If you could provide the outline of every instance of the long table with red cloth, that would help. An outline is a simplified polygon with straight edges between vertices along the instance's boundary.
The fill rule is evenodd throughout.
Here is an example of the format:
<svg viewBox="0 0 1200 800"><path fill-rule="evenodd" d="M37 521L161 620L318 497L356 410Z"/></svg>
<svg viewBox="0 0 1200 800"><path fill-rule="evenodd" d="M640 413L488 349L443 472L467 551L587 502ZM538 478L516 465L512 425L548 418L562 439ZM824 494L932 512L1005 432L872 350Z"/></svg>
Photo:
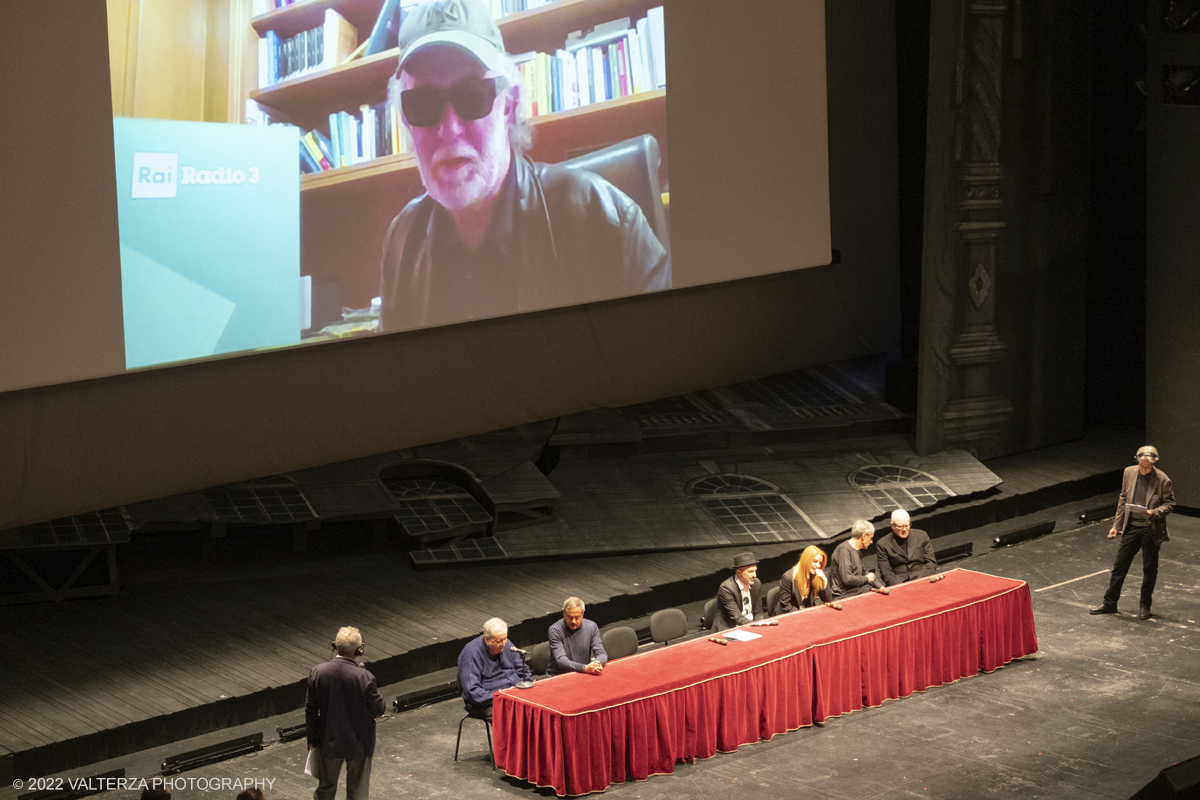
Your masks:
<svg viewBox="0 0 1200 800"><path fill-rule="evenodd" d="M530 689L507 688L494 694L495 761L508 774L570 796L603 790L613 783L673 772L675 762L706 758L835 716L994 669L1038 650L1029 589L1024 582L956 568L935 583L923 579L891 588L891 595L867 594L842 600L842 611L820 606L777 617L779 626L743 627L762 638L723 645L701 638L650 650L609 663L600 676L572 673L539 681Z"/></svg>

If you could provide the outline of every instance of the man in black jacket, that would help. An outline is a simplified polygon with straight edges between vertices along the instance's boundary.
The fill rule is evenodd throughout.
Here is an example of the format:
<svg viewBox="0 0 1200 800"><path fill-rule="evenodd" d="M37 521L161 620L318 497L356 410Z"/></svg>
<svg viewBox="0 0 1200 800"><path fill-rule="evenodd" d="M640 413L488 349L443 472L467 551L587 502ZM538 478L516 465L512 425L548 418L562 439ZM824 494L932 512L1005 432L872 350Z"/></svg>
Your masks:
<svg viewBox="0 0 1200 800"><path fill-rule="evenodd" d="M556 165L536 164L523 155L530 142L520 74L505 54L503 40L490 10L479 0L432 0L411 13L399 33L400 60L397 74L403 120L414 146L419 173L427 193L409 203L394 220L385 239L381 288L381 329L402 330L601 300L672 287L669 257L636 202L595 174Z"/></svg>
<svg viewBox="0 0 1200 800"><path fill-rule="evenodd" d="M321 749L314 774L320 783L314 793L314 800L334 800L342 764L347 766L347 800L368 800L371 763L375 746L375 718L384 715L385 703L377 688L374 676L354 659L362 654L364 649L361 633L355 627L343 627L338 632L333 644L337 652L332 659L313 668L308 679L306 701L306 729L309 747Z"/></svg>
<svg viewBox="0 0 1200 800"><path fill-rule="evenodd" d="M881 578L886 586L893 586L914 579L933 575L937 567L936 557L928 535L922 530L911 528L910 516L906 511L898 509L891 514L891 533L884 536L876 543L877 565Z"/></svg>
<svg viewBox="0 0 1200 800"><path fill-rule="evenodd" d="M756 577L758 561L751 552L744 552L735 556L733 567L736 573L721 584L717 592L718 606L712 630L719 631L729 629L765 618L765 614L760 581Z"/></svg>
<svg viewBox="0 0 1200 800"><path fill-rule="evenodd" d="M1140 548L1143 558L1143 578L1140 595L1139 620L1150 619L1153 594L1157 577L1159 550L1162 544L1169 540L1165 517L1172 512L1176 504L1171 479L1161 470L1156 467L1159 455L1155 447L1147 445L1140 448L1137 454L1137 465L1125 469L1115 517L1107 538L1122 537L1111 573L1110 584L1100 607L1091 610L1090 614L1112 614L1117 612L1117 606L1124 580L1135 557Z"/></svg>

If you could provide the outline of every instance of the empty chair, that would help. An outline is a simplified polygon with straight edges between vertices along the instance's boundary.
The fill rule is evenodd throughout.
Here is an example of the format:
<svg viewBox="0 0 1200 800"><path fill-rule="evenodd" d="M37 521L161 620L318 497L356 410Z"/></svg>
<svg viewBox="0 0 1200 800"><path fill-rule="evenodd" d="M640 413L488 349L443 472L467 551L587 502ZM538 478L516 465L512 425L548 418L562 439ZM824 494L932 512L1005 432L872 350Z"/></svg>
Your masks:
<svg viewBox="0 0 1200 800"><path fill-rule="evenodd" d="M777 584L769 590L766 597L766 603L765 608L768 615L773 616L778 613L778 599L781 589Z"/></svg>
<svg viewBox="0 0 1200 800"><path fill-rule="evenodd" d="M680 639L688 634L688 625L686 616L683 611L677 608L671 608L658 611L651 616L649 624L651 639L656 643L668 644L670 639Z"/></svg>
<svg viewBox="0 0 1200 800"><path fill-rule="evenodd" d="M711 630L718 611L718 600L714 597L707 602L701 620L701 628L705 630Z"/></svg>
<svg viewBox="0 0 1200 800"><path fill-rule="evenodd" d="M551 652L549 642L544 642L536 645L529 649L528 664L530 668L535 675L544 675L546 674Z"/></svg>
<svg viewBox="0 0 1200 800"><path fill-rule="evenodd" d="M638 649L638 642L637 633L633 628L622 626L604 631L601 636L602 643L610 661L634 654Z"/></svg>

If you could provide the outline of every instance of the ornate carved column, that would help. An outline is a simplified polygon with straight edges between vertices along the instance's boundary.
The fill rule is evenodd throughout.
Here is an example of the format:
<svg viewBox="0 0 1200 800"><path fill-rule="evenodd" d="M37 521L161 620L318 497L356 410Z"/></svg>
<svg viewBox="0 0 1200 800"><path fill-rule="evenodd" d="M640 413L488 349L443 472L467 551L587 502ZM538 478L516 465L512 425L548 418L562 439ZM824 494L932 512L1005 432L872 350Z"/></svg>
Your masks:
<svg viewBox="0 0 1200 800"><path fill-rule="evenodd" d="M918 399L917 453L928 453L951 447L966 449L981 459L1000 454L1000 432L1012 412L1011 402L995 390L994 366L1008 349L995 328L997 256L1006 225L1003 221L1002 170L1000 164L1002 55L1008 0L962 0L954 5L934 3L933 31L956 31L953 37L936 33L931 37L929 144L927 149L925 256L923 266L922 329ZM935 61L941 56L944 77L951 80L938 82ZM953 76L945 75L944 67L953 53Z"/></svg>

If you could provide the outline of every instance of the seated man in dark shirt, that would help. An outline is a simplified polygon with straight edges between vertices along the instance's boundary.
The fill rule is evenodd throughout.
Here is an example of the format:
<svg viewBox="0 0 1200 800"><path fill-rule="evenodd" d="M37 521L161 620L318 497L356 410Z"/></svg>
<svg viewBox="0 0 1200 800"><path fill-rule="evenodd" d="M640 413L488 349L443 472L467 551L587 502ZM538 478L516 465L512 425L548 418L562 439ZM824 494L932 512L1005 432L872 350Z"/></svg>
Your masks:
<svg viewBox="0 0 1200 800"><path fill-rule="evenodd" d="M599 675L608 659L597 624L584 618L585 605L579 597L570 597L563 604L563 618L550 625L548 636L551 654L547 669L547 675L555 675L573 671Z"/></svg>
<svg viewBox="0 0 1200 800"><path fill-rule="evenodd" d="M885 585L892 586L911 580L933 575L937 567L936 557L928 535L922 530L911 528L910 516L906 511L897 509L891 515L891 533L885 535L876 544L878 569Z"/></svg>
<svg viewBox="0 0 1200 800"><path fill-rule="evenodd" d="M468 643L458 658L458 677L465 706L469 712L490 720L492 716L492 699L495 691L513 686L521 680L532 680L532 674L522 658L508 643L506 622L494 617L485 623L483 635Z"/></svg>
<svg viewBox="0 0 1200 800"><path fill-rule="evenodd" d="M670 259L638 204L599 175L555 164L535 163L524 154L531 142L522 75L509 56L490 8L479 0L424 3L409 14L399 33L400 56L393 91L398 88L403 122L412 139L419 175L427 193L411 201L394 220L385 237L381 289L381 328L389 332L615 298L672 287Z"/></svg>
<svg viewBox="0 0 1200 800"><path fill-rule="evenodd" d="M875 572L864 572L860 553L870 547L874 534L874 529L870 522L861 519L855 521L851 529L851 537L838 545L833 552L829 570L830 582L834 601L866 592L876 580Z"/></svg>

